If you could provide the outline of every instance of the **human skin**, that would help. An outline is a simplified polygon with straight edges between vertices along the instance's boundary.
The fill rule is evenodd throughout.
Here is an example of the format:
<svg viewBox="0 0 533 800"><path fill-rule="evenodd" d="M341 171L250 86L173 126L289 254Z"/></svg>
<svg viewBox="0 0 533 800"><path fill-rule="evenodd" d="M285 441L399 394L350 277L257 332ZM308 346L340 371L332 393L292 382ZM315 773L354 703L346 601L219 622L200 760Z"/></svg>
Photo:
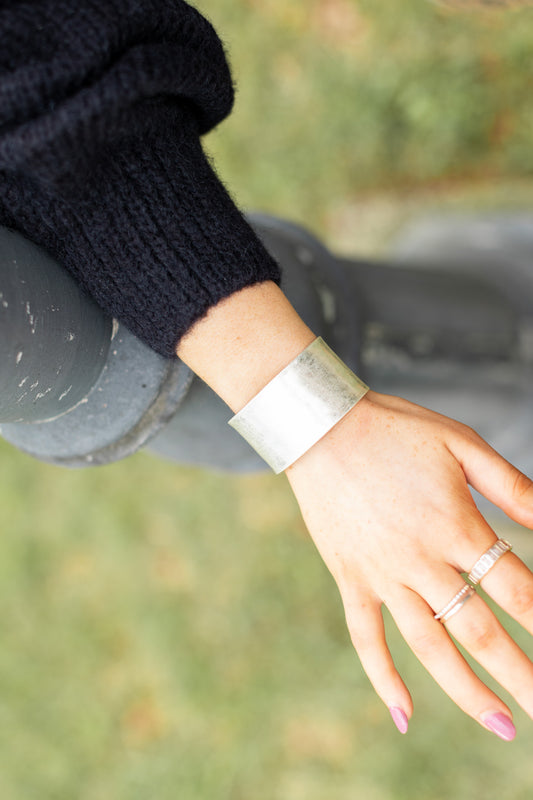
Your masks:
<svg viewBox="0 0 533 800"><path fill-rule="evenodd" d="M481 597L477 594L444 625L433 617L465 583L460 572L469 572L481 554L498 539L476 507L468 486L474 487L520 524L533 529L533 483L498 454L470 428L400 398L369 392L340 422L285 471L310 534L339 588L352 641L367 675L403 733L414 710L411 696L395 667L386 642L381 608L387 606L407 643L442 688L463 711L506 741L515 735L510 708L477 677L455 645L452 636L501 684L533 719L533 663L515 643ZM220 302L190 329L178 345L177 354L237 412L316 338L274 283L267 282L245 288ZM533 575L514 553L506 553L482 580L483 590L533 635Z"/></svg>

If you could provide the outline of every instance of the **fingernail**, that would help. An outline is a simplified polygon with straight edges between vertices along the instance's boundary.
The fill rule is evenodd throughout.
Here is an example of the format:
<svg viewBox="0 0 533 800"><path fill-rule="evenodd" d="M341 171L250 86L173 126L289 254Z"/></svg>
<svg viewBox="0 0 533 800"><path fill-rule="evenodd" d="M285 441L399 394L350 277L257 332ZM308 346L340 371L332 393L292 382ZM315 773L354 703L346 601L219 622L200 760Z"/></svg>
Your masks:
<svg viewBox="0 0 533 800"><path fill-rule="evenodd" d="M506 741L510 741L514 739L516 734L516 730L514 725L510 718L504 714L500 712L481 719L486 727L502 739Z"/></svg>
<svg viewBox="0 0 533 800"><path fill-rule="evenodd" d="M397 707L389 707L389 711L394 722L400 733L405 734L408 729L408 719L405 713L401 708Z"/></svg>

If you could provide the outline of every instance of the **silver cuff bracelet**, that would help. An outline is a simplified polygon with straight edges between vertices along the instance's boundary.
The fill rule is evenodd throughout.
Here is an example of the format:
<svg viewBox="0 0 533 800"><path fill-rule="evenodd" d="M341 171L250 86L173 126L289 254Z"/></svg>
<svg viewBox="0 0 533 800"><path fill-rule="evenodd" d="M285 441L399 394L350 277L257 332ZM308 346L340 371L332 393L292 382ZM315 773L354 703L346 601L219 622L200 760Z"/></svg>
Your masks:
<svg viewBox="0 0 533 800"><path fill-rule="evenodd" d="M270 382L239 412L229 422L270 466L277 475L292 464L318 441L341 419L347 414L366 393L369 387L357 377L319 337L314 341Z"/></svg>

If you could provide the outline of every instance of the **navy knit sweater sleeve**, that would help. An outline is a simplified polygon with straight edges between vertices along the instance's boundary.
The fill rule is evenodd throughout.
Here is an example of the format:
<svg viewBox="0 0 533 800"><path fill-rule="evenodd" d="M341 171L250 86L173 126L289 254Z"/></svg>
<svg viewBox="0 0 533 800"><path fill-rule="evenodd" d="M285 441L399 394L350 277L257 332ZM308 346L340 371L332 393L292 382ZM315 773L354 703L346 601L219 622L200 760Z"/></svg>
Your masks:
<svg viewBox="0 0 533 800"><path fill-rule="evenodd" d="M180 337L216 302L241 288L265 280L279 281L279 270L235 206L203 153L199 138L227 116L233 104L233 85L222 45L210 24L183 0L29 0L0 0L0 223L18 230L45 248L71 272L95 301L159 353L172 357Z"/></svg>

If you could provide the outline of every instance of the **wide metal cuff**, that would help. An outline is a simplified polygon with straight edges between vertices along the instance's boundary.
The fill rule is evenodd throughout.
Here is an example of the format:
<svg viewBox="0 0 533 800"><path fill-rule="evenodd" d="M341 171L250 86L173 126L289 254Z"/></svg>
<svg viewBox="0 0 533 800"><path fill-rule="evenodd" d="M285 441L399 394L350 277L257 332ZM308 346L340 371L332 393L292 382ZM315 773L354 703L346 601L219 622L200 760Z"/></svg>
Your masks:
<svg viewBox="0 0 533 800"><path fill-rule="evenodd" d="M229 425L240 433L277 474L281 473L315 444L341 419L347 414L366 393L369 387L355 375L320 337L313 342L269 383L237 414L229 421Z"/></svg>

